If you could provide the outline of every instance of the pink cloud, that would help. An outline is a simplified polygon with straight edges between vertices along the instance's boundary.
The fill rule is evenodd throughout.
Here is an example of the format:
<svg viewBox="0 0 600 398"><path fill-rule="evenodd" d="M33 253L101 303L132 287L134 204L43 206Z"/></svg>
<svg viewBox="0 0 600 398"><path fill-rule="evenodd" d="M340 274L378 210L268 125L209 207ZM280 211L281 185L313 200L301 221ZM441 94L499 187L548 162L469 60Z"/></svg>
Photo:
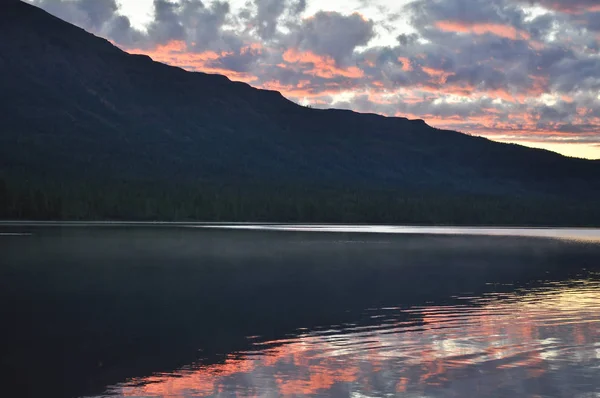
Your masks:
<svg viewBox="0 0 600 398"><path fill-rule="evenodd" d="M445 84L447 80L447 78L452 74L448 72L440 69L439 69L428 67L422 67L422 70L431 77L434 82L438 84Z"/></svg>
<svg viewBox="0 0 600 398"><path fill-rule="evenodd" d="M135 54L142 54L150 56L153 60L171 65L178 66L188 70L197 71L208 73L222 74L233 80L248 82L256 81L258 78L248 73L234 71L222 68L211 66L211 62L232 54L228 52L205 51L200 53L194 52L190 52L186 43L182 41L172 41L164 45L159 45L155 48L150 50L134 49L129 49L128 52Z"/></svg>
<svg viewBox="0 0 600 398"><path fill-rule="evenodd" d="M411 62L409 58L405 57L399 57L398 60L399 61L402 63L402 70L405 71L412 71L413 69L412 63Z"/></svg>
<svg viewBox="0 0 600 398"><path fill-rule="evenodd" d="M529 40L530 36L526 31L519 30L512 26L508 25L493 23L469 23L462 21L453 21L448 20L444 21L440 21L436 22L435 26L442 31L458 33L466 33L478 35L488 34L492 34L497 36L514 40Z"/></svg>
<svg viewBox="0 0 600 398"><path fill-rule="evenodd" d="M312 68L305 71L306 74L329 79L337 77L360 78L364 76L364 72L362 70L355 66L344 68L336 66L336 64L333 58L326 56L319 55L309 51L300 51L293 49L288 49L283 55L283 60L289 64L299 66L303 68L306 67Z"/></svg>

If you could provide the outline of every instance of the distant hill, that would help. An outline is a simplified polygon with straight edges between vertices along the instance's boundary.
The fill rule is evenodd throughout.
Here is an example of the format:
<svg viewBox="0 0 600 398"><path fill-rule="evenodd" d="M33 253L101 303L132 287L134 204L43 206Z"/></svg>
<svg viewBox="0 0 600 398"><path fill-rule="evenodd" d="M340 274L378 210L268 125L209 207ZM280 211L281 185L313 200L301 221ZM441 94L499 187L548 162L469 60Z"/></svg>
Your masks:
<svg viewBox="0 0 600 398"><path fill-rule="evenodd" d="M337 190L348 192L385 191L432 195L482 195L489 197L593 201L600 198L600 162L569 158L547 151L506 144L430 127L424 121L339 110L321 110L302 107L286 99L278 92L256 89L244 83L233 82L224 76L190 72L155 62L146 56L128 54L110 43L28 4L18 1L5 1L0 6L0 176L18 186L23 180L62 184L111 184L115 182L185 187L211 186L232 189L256 187L261 190L278 187Z"/></svg>

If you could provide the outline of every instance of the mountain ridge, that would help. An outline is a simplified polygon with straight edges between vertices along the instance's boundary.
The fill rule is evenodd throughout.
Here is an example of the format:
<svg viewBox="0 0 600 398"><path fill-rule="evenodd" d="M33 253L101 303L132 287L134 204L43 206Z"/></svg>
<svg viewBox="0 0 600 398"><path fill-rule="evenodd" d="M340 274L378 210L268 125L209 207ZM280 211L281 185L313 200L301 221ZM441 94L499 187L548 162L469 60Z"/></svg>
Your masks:
<svg viewBox="0 0 600 398"><path fill-rule="evenodd" d="M307 188L368 192L372 190L452 195L490 195L499 197L564 198L571 200L595 200L600 198L600 162L568 157L548 151L492 141L486 138L431 127L425 121L335 109L312 109L294 103L276 91L257 89L245 83L232 81L225 76L190 71L156 62L146 55L129 54L108 42L20 0L0 5L0 90L5 94L0 100L0 117L4 124L0 138L0 178L15 181L53 181L61 184L100 181L107 183L114 181L146 182L154 185L243 187L250 189L272 189L275 196L278 187Z"/></svg>

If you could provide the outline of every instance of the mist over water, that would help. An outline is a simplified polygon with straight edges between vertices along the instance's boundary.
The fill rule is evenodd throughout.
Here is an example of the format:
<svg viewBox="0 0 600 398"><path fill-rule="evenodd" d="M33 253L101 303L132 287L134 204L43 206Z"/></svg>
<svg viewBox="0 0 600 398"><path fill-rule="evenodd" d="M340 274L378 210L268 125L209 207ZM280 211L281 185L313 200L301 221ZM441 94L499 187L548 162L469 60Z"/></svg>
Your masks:
<svg viewBox="0 0 600 398"><path fill-rule="evenodd" d="M514 236L468 233L426 234L422 231L365 233L369 227L316 226L313 233L305 226L263 226L253 230L197 228L182 225L78 227L20 225L0 227L0 260L1 316L7 321L2 342L2 374L11 376L2 388L10 396L117 396L154 397L319 395L340 397L353 396L458 397L470 396L594 397L600 390L600 246L593 238L597 230L582 230L584 234L548 238L565 230L543 230L542 237L527 236L532 229Z"/></svg>

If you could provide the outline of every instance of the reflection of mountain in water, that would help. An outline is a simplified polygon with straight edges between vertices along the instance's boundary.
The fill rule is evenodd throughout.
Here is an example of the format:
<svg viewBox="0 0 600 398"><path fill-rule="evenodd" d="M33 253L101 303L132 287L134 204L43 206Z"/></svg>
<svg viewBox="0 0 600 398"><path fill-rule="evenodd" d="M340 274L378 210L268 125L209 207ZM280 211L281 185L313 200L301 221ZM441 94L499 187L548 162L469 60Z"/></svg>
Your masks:
<svg viewBox="0 0 600 398"><path fill-rule="evenodd" d="M4 237L0 242L2 253L0 283L7 322L17 327L8 330L3 366L17 370L14 382L22 395L69 396L100 393L106 386L162 372L169 372L193 363L199 371L233 369L245 366L264 366L232 354L256 349L255 343L291 338L292 344L273 345L269 350L295 350L308 339L323 339L312 335L335 325L375 326L373 336L379 336L382 323L408 322L416 329L428 330L433 314L425 312L393 312L392 318L373 318L368 308L424 306L429 309L462 302L453 296L464 295L479 297L488 292L510 292L521 286L535 287L545 280L563 281L597 265L600 246L540 239L489 237L440 237L346 234L274 233L188 230L169 228L105 229L37 229L32 237ZM350 379L346 369L339 368L331 379ZM360 336L354 331L340 336ZM310 335L297 341L297 335ZM260 336L250 341L246 336ZM271 355L257 360L268 361ZM409 331L401 334L409 339Z"/></svg>

